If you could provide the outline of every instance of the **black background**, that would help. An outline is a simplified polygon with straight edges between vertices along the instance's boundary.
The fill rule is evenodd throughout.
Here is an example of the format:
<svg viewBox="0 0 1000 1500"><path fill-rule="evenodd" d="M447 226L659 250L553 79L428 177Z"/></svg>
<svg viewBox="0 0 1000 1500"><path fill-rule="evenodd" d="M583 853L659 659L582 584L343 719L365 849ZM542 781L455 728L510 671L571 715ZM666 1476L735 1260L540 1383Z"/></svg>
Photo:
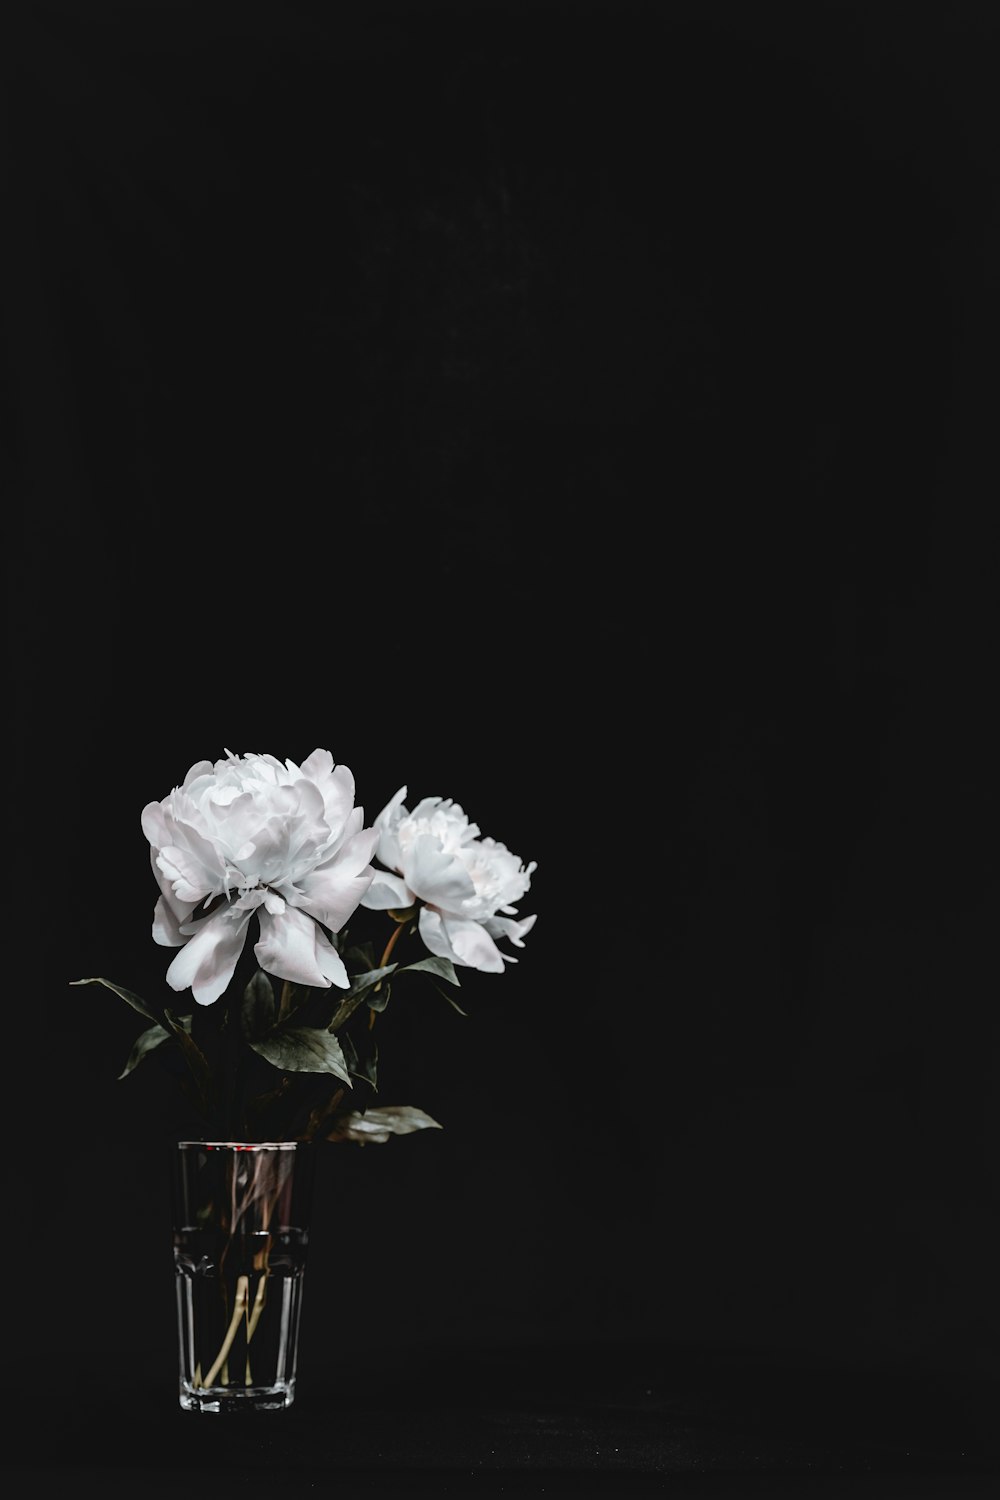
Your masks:
<svg viewBox="0 0 1000 1500"><path fill-rule="evenodd" d="M538 870L520 913L539 913L517 967L464 985L465 1020L430 993L383 1017L383 1096L428 1109L445 1130L325 1158L303 1365L314 1379L373 1350L402 1362L458 1347L648 1342L862 1370L896 1367L995 1379L1000 1355L998 1134L996 656L997 10L976 4L150 4L23 4L5 9L4 430L8 633L7 1126L32 1152L23 1177L37 1286L87 1285L66 1314L75 1340L118 1369L172 1363L174 1334L163 1157L166 1103L154 1068L117 1082L139 1020L110 994L68 982L95 973L151 995L170 958L148 936L155 892L138 815L200 759L254 751L301 759L320 745L351 767L370 816L398 789L448 796ZM25 1361L46 1362L25 1307Z"/></svg>

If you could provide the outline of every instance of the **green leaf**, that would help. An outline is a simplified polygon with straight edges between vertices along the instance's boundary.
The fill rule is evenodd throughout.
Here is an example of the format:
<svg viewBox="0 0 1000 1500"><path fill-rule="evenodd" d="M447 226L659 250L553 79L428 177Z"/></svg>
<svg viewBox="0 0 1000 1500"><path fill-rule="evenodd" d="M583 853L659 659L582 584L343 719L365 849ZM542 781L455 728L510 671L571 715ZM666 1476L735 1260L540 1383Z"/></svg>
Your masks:
<svg viewBox="0 0 1000 1500"><path fill-rule="evenodd" d="M153 1021L157 1021L161 1018L138 996L132 992L104 978L95 977L70 981L70 985L78 985L99 984L105 986L116 994L140 1014Z"/></svg>
<svg viewBox="0 0 1000 1500"><path fill-rule="evenodd" d="M192 1016L177 1016L168 1008L164 1008L164 1020L178 1044L203 1099L207 1098L207 1094L211 1081L211 1071L206 1057L190 1035L192 1024Z"/></svg>
<svg viewBox="0 0 1000 1500"><path fill-rule="evenodd" d="M311 987L299 985L287 980L283 980L277 1010L277 1020L281 1022L285 1021L293 1011L303 1011L301 1018L303 1024L310 1024L306 1014L313 991Z"/></svg>
<svg viewBox="0 0 1000 1500"><path fill-rule="evenodd" d="M349 1140L364 1144L369 1141L385 1142L393 1135L401 1135L427 1128L442 1128L440 1124L423 1111L411 1106L386 1106L368 1109L363 1112L353 1111L339 1118L334 1129L326 1138L331 1141Z"/></svg>
<svg viewBox="0 0 1000 1500"><path fill-rule="evenodd" d="M372 1011L381 1012L385 1010L391 994L391 987L389 981L384 981L369 990L366 997L368 1005Z"/></svg>
<svg viewBox="0 0 1000 1500"><path fill-rule="evenodd" d="M460 983L453 963L447 958L435 956L431 956L407 965L399 972L410 971L421 971L430 973L449 982L455 986L460 988Z"/></svg>
<svg viewBox="0 0 1000 1500"><path fill-rule="evenodd" d="M248 1040L262 1036L273 1026L276 1014L276 1005L274 991L270 977L259 968L245 988L242 1005L242 1021L244 1034Z"/></svg>
<svg viewBox="0 0 1000 1500"><path fill-rule="evenodd" d="M353 977L351 986L340 1002L337 1009L329 1023L329 1030L337 1031L366 998L370 990L381 980L396 971L397 965L391 964L380 968L372 969Z"/></svg>
<svg viewBox="0 0 1000 1500"><path fill-rule="evenodd" d="M432 956L417 961L400 969L400 973L407 971L421 971L443 979L457 987L461 987L455 967L449 959L436 956ZM454 998L436 984L436 991L462 1016L468 1015Z"/></svg>
<svg viewBox="0 0 1000 1500"><path fill-rule="evenodd" d="M372 1040L370 1052L364 1057L359 1059L358 1064L354 1071L356 1076L369 1084L373 1091L377 1093L377 1074L378 1052L377 1044Z"/></svg>
<svg viewBox="0 0 1000 1500"><path fill-rule="evenodd" d="M340 1043L328 1029L300 1026L278 1028L267 1036L250 1042L251 1048L279 1070L294 1072L332 1073L350 1086L350 1075Z"/></svg>
<svg viewBox="0 0 1000 1500"><path fill-rule="evenodd" d="M371 969L361 974L353 976L349 993L363 995L382 980L397 970L395 962L382 967Z"/></svg>
<svg viewBox="0 0 1000 1500"><path fill-rule="evenodd" d="M466 1018L467 1014L454 998L439 986L435 984L433 988L445 999L447 1003L461 1015Z"/></svg>
<svg viewBox="0 0 1000 1500"><path fill-rule="evenodd" d="M135 1069L139 1062L153 1050L164 1042L171 1039L172 1033L157 1023L140 1034L133 1046L123 1071L118 1075L119 1080L123 1079Z"/></svg>
<svg viewBox="0 0 1000 1500"><path fill-rule="evenodd" d="M356 1074L358 1069L358 1054L351 1035L345 1031L340 1041L348 1072Z"/></svg>
<svg viewBox="0 0 1000 1500"><path fill-rule="evenodd" d="M368 1083L372 1089L376 1090L377 1062L377 1046L373 1040L370 1044L370 1051L363 1059L359 1054L350 1033L345 1030L338 1039L341 1043L347 1067L350 1074Z"/></svg>

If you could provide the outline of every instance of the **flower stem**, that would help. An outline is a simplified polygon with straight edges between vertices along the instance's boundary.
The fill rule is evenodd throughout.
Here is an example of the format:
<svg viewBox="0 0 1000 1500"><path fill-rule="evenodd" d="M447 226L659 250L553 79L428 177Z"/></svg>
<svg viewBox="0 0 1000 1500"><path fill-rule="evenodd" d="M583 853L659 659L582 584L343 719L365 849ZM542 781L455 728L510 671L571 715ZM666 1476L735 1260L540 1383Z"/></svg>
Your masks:
<svg viewBox="0 0 1000 1500"><path fill-rule="evenodd" d="M252 1311L249 1318L246 1337L248 1345L252 1338L264 1308L265 1303L268 1272L265 1270L261 1273Z"/></svg>
<svg viewBox="0 0 1000 1500"><path fill-rule="evenodd" d="M240 1275L237 1280L233 1312L225 1338L214 1363L202 1382L205 1387L211 1386L227 1358L241 1320L246 1315L249 1292L249 1278L245 1275Z"/></svg>
<svg viewBox="0 0 1000 1500"><path fill-rule="evenodd" d="M411 916L402 921L397 921L396 925L388 940L380 960L378 967L382 968L386 966L392 953L393 949L404 930L412 920ZM373 1008L369 1012L369 1030L373 1029L377 1012ZM380 989L382 981L380 980L374 985L374 993Z"/></svg>
<svg viewBox="0 0 1000 1500"><path fill-rule="evenodd" d="M386 945L379 963L379 967L381 968L386 966L396 943L401 935L404 929L408 924L409 919L405 922L401 922L397 923ZM379 989L381 981L374 988Z"/></svg>
<svg viewBox="0 0 1000 1500"><path fill-rule="evenodd" d="M268 1274L266 1267L261 1273L252 1310L249 1315L246 1328L246 1348L245 1383L248 1387L253 1383L250 1362L250 1344L265 1304L266 1288Z"/></svg>

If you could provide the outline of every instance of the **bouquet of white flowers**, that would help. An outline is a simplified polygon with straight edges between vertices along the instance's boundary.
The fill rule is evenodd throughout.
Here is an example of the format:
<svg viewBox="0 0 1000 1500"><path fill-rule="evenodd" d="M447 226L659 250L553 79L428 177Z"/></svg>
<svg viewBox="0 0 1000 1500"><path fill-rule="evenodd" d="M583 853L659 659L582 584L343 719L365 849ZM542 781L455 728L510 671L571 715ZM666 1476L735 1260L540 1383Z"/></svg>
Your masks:
<svg viewBox="0 0 1000 1500"><path fill-rule="evenodd" d="M409 810L403 785L368 827L356 801L354 774L319 748L300 764L256 754L197 762L164 800L148 802L141 816L158 890L151 931L156 943L178 950L166 970L167 986L177 995L190 993L196 1005L152 1002L105 978L83 978L71 983L103 985L116 993L150 1023L137 1038L120 1076L125 1079L152 1055L173 1070L206 1138L248 1141L380 1140L438 1123L414 1106L374 1105L377 1074L374 1022L404 974L434 983L455 1007L460 969L499 973L516 960L501 944L520 948L536 917L516 915L535 868L480 831L455 801L427 795ZM253 923L257 931L253 973L238 978ZM404 963L400 957L406 937L420 939L422 956Z"/></svg>

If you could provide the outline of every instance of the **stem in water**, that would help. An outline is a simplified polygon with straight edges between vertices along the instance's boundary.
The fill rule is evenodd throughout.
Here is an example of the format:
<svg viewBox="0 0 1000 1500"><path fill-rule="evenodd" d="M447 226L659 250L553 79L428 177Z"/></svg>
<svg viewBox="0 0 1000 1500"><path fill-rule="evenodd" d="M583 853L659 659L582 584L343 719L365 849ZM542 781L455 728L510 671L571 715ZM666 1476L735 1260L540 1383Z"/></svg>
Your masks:
<svg viewBox="0 0 1000 1500"><path fill-rule="evenodd" d="M214 1382L227 1357L235 1337L240 1321L246 1314L249 1297L249 1281L247 1275L240 1275L237 1280L233 1312L225 1338L214 1363L203 1381L204 1387L210 1387Z"/></svg>

